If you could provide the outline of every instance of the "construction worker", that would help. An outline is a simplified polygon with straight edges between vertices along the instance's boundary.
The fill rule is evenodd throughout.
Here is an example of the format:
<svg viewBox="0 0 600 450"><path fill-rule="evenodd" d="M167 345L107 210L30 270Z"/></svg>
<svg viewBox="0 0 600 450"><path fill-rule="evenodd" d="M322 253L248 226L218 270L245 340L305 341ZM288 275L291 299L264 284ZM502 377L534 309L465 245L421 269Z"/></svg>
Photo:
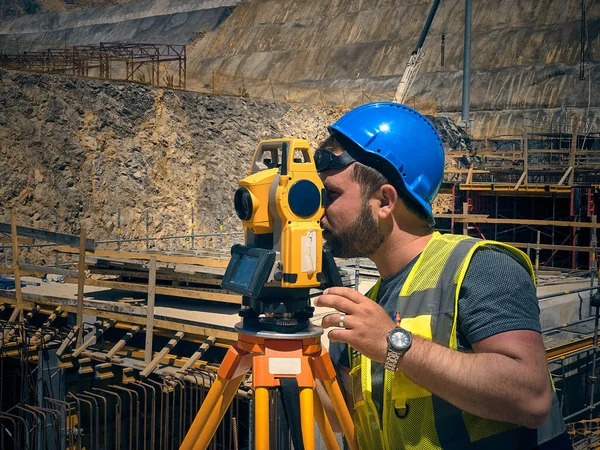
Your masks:
<svg viewBox="0 0 600 450"><path fill-rule="evenodd" d="M354 289L337 287L326 290L314 304L338 310L322 319L322 326L329 329L330 351L349 394L360 449L571 449L549 372L540 330L539 311L531 262L523 252L506 244L467 237L434 232L431 204L440 189L444 168L444 151L441 139L433 124L418 112L401 104L383 102L364 105L350 111L329 128L330 136L319 148L314 157L329 198L322 221L326 245L337 258L367 257L375 263L381 277L365 297Z"/></svg>

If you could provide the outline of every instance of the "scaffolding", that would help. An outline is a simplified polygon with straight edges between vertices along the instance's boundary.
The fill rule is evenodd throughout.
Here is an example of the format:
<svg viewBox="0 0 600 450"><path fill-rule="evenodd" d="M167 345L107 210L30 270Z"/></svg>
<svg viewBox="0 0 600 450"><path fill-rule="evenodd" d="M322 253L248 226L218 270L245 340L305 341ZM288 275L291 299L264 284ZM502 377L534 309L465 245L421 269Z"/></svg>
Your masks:
<svg viewBox="0 0 600 450"><path fill-rule="evenodd" d="M0 66L8 69L29 71L43 73L90 77L116 81L133 81L172 88L186 89L186 71L187 61L185 45L134 43L104 42L97 45L74 46L70 48L48 49L41 51L9 53L0 52ZM171 74L171 64L175 64L175 71ZM146 79L144 68L148 68L148 79ZM123 64L125 70L123 75Z"/></svg>

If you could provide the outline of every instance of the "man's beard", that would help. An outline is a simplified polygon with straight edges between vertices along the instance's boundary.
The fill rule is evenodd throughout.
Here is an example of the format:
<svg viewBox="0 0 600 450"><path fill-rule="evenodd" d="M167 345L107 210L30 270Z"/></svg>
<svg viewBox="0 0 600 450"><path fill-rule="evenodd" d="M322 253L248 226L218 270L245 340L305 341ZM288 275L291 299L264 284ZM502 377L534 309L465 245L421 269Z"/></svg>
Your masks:
<svg viewBox="0 0 600 450"><path fill-rule="evenodd" d="M369 202L364 202L358 218L346 228L342 230L334 230L328 229L324 230L324 235L326 242L324 247L330 250L334 257L345 258L370 257L381 245L384 241L385 237L379 229L377 222L373 217L370 207Z"/></svg>

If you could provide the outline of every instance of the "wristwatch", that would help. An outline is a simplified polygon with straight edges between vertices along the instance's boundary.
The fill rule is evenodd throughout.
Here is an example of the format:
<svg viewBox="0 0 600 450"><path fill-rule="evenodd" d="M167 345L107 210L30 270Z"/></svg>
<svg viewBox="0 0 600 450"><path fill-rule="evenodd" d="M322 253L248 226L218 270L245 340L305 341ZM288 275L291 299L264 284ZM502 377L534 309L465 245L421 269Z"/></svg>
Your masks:
<svg viewBox="0 0 600 450"><path fill-rule="evenodd" d="M398 325L387 334L388 347L384 366L386 370L396 372L400 358L409 350L412 344L412 334Z"/></svg>

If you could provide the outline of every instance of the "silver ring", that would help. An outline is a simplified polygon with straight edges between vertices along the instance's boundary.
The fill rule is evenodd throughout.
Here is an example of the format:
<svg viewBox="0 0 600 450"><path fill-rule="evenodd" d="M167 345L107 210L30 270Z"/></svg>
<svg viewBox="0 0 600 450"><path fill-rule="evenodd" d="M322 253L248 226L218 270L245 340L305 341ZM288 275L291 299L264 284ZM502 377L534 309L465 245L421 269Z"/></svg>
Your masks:
<svg viewBox="0 0 600 450"><path fill-rule="evenodd" d="M339 318L339 322L338 326L341 328L345 328L344 321L346 313L341 313Z"/></svg>

